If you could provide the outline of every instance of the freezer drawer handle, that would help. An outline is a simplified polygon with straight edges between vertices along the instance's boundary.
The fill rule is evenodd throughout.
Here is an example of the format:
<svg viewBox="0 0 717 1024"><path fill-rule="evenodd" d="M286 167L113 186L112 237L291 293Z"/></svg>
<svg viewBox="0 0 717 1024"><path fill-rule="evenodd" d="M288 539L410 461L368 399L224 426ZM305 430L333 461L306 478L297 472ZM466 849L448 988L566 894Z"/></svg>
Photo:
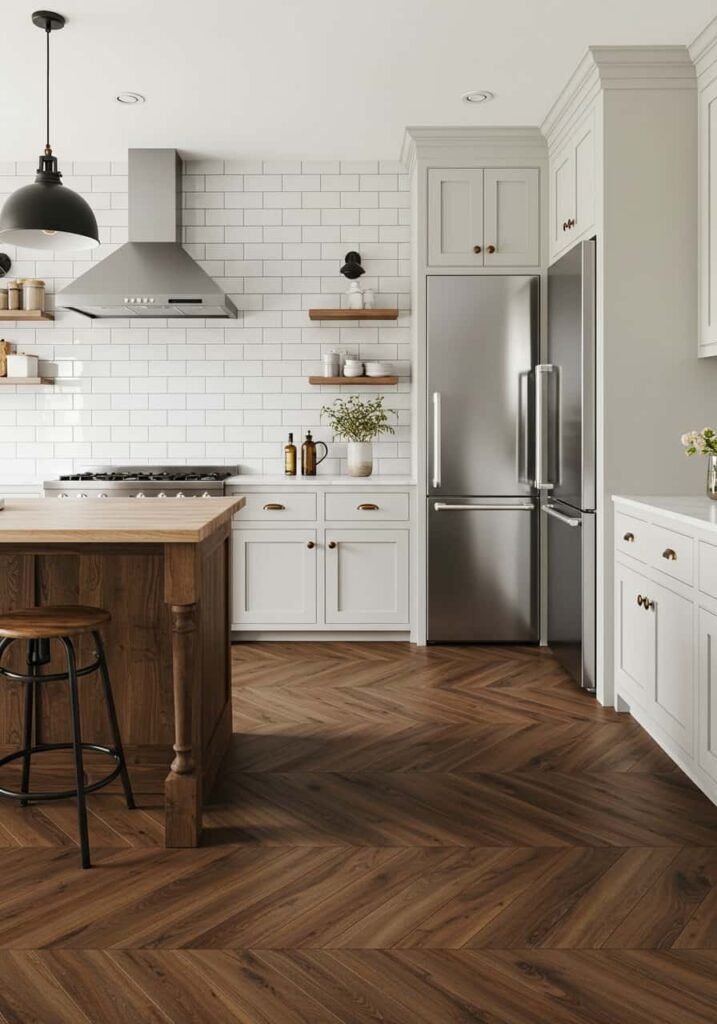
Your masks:
<svg viewBox="0 0 717 1024"><path fill-rule="evenodd" d="M434 506L435 511L497 511L534 510L535 507L533 503L496 504L450 504L437 502Z"/></svg>
<svg viewBox="0 0 717 1024"><path fill-rule="evenodd" d="M437 489L441 484L441 397L439 392L434 392L432 397L433 407L433 471L432 486Z"/></svg>
<svg viewBox="0 0 717 1024"><path fill-rule="evenodd" d="M580 518L570 517L560 512L553 506L549 505L544 505L543 509L546 514L553 517L563 523L571 527L580 527L582 523Z"/></svg>

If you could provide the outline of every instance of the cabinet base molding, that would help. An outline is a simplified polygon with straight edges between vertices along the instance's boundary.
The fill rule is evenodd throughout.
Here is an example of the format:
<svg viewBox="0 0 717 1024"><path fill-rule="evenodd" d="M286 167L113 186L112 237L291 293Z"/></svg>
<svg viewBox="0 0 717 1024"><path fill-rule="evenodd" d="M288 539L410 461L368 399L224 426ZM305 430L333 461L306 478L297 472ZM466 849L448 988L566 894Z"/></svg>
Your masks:
<svg viewBox="0 0 717 1024"><path fill-rule="evenodd" d="M411 631L389 630L382 631L356 630L358 631L324 629L308 631L258 630L251 630L233 631L232 636L232 643L278 641L329 642L349 641L358 642L411 642Z"/></svg>

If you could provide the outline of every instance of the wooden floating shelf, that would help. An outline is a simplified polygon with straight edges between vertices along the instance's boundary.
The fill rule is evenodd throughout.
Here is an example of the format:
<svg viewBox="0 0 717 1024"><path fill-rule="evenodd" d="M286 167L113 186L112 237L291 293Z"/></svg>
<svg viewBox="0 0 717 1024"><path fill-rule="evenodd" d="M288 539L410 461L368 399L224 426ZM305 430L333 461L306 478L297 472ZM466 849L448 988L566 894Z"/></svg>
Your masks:
<svg viewBox="0 0 717 1024"><path fill-rule="evenodd" d="M397 308L346 309L332 308L328 309L314 308L309 310L309 316L311 320L394 320L398 318L399 312Z"/></svg>
<svg viewBox="0 0 717 1024"><path fill-rule="evenodd" d="M394 375L374 377L365 376L351 377L340 376L336 377L310 376L309 383L315 385L344 385L348 386L359 385L396 385L399 381L399 377Z"/></svg>
<svg viewBox="0 0 717 1024"><path fill-rule="evenodd" d="M36 386L41 385L55 385L55 380L51 378L41 377L18 377L14 378L0 377L0 386L23 386L32 385Z"/></svg>
<svg viewBox="0 0 717 1024"><path fill-rule="evenodd" d="M48 312L33 310L6 310L4 309L0 311L0 321L54 320L54 315Z"/></svg>

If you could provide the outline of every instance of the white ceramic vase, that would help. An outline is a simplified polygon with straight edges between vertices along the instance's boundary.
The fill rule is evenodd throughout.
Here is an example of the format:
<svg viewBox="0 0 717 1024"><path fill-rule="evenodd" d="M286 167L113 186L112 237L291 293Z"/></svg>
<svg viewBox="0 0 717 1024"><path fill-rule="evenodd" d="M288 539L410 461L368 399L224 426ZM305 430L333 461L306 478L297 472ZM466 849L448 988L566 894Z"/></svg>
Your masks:
<svg viewBox="0 0 717 1024"><path fill-rule="evenodd" d="M362 477L371 476L373 467L373 454L371 442L347 442L347 449L348 471L350 476Z"/></svg>

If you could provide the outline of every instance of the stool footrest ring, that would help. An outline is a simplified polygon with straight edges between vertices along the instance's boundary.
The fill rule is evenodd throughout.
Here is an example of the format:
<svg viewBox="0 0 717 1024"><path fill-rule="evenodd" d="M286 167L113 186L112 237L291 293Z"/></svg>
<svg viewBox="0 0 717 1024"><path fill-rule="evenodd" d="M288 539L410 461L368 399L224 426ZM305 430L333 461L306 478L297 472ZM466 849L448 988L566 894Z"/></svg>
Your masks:
<svg viewBox="0 0 717 1024"><path fill-rule="evenodd" d="M83 750L92 751L110 756L115 760L115 767L110 773L99 780L84 787L85 794L91 793L102 788L112 782L119 776L122 767L119 753L112 748L106 746L84 742L80 745ZM31 802L36 801L66 799L77 797L78 793L77 788L47 793L24 792L10 790L0 787L0 795ZM48 743L33 746L26 750L17 751L0 759L0 768L9 763L24 758L27 752L33 755L51 751L64 750L73 750L73 743Z"/></svg>

